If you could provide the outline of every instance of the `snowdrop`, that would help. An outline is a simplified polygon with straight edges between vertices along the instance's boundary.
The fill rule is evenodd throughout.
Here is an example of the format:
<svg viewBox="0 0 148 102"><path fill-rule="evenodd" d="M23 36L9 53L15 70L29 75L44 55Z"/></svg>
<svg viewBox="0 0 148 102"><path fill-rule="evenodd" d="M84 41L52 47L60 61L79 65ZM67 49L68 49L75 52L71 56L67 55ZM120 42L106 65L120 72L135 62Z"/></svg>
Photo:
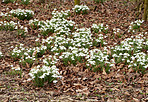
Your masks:
<svg viewBox="0 0 148 102"><path fill-rule="evenodd" d="M13 49L10 54L13 59L15 60L19 59L24 55L25 49L23 48L23 44L19 44L21 45L17 46L14 48Z"/></svg>
<svg viewBox="0 0 148 102"><path fill-rule="evenodd" d="M98 70L102 70L102 68L105 68L106 72L109 72L109 70L112 65L110 64L113 64L109 61L109 57L105 52L104 54L101 50L97 49L93 49L89 51L89 53L90 57L86 57L87 59L87 64L90 66L87 66L93 69L91 70L97 71ZM101 67L96 67L99 65Z"/></svg>
<svg viewBox="0 0 148 102"><path fill-rule="evenodd" d="M23 20L27 19L28 20L32 18L34 14L35 13L31 10L19 9L15 9L17 10L11 10L10 13L11 14L21 20Z"/></svg>
<svg viewBox="0 0 148 102"><path fill-rule="evenodd" d="M1 17L7 17L12 16L8 13L4 13L2 11L0 14Z"/></svg>
<svg viewBox="0 0 148 102"><path fill-rule="evenodd" d="M40 28L45 25L44 22L45 21L40 21L36 19L32 20L29 20L29 25L33 28L31 29L36 29Z"/></svg>
<svg viewBox="0 0 148 102"><path fill-rule="evenodd" d="M145 20L137 20L133 22L132 21L129 27L128 33L129 32L133 32L134 33L136 29L139 29L141 25L144 21Z"/></svg>
<svg viewBox="0 0 148 102"><path fill-rule="evenodd" d="M133 35L131 38L128 38L121 42L121 45L118 45L113 48L111 48L112 56L114 59L115 57L115 61L116 63L125 62L123 63L128 64L128 67L131 68L132 68L142 73L142 74L145 73L145 67L146 67L148 63L146 62L148 62L147 55L143 52L141 51L145 49L146 50L147 50L147 46L148 44L145 43L147 43L147 39L142 36L144 36L143 34L139 34L137 37L136 35L134 39Z"/></svg>
<svg viewBox="0 0 148 102"><path fill-rule="evenodd" d="M14 75L19 75L21 78L22 73L22 69L18 66L13 67L15 66L11 65L9 65L11 66L11 71L10 69L9 74Z"/></svg>
<svg viewBox="0 0 148 102"><path fill-rule="evenodd" d="M86 14L87 14L90 9L89 10L88 6L84 5L74 5L76 6L72 9L77 13L75 14L81 14L79 13Z"/></svg>
<svg viewBox="0 0 148 102"><path fill-rule="evenodd" d="M0 52L0 60L3 56L3 55L1 51Z"/></svg>
<svg viewBox="0 0 148 102"><path fill-rule="evenodd" d="M108 25L104 26L101 22L101 24L96 25L98 24L93 24L91 28L92 28L92 30L96 33L102 32L106 34L108 33Z"/></svg>
<svg viewBox="0 0 148 102"><path fill-rule="evenodd" d="M42 87L46 81L47 82L49 83L49 84L53 82L54 83L58 82L57 81L57 78L61 78L61 76L59 74L58 70L55 65L51 66L51 67L43 65L44 66L41 66L35 67L31 69L29 74L31 78L34 82L36 86L38 86Z"/></svg>
<svg viewBox="0 0 148 102"><path fill-rule="evenodd" d="M1 21L0 24L0 30L7 30L5 31L10 30L11 31L15 30L16 26L17 28L17 23L16 23L12 21L9 22L5 21Z"/></svg>
<svg viewBox="0 0 148 102"><path fill-rule="evenodd" d="M62 18L60 19L65 18L66 18L70 16L70 10L62 11L58 12L57 9L54 9L53 13L52 11L53 18Z"/></svg>

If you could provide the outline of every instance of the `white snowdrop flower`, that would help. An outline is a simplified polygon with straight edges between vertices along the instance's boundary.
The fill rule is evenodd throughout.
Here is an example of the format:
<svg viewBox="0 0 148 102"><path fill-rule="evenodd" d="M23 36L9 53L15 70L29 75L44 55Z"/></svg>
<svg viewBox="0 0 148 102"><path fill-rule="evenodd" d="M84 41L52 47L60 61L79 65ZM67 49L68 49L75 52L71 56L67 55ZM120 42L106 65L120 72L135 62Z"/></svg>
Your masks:
<svg viewBox="0 0 148 102"><path fill-rule="evenodd" d="M142 67L147 68L148 68L148 64L145 66Z"/></svg>
<svg viewBox="0 0 148 102"><path fill-rule="evenodd" d="M137 64L135 63L132 65L137 66Z"/></svg>
<svg viewBox="0 0 148 102"><path fill-rule="evenodd" d="M88 64L86 64L86 66L91 66Z"/></svg>
<svg viewBox="0 0 148 102"><path fill-rule="evenodd" d="M13 67L11 67L11 69L16 69Z"/></svg>
<svg viewBox="0 0 148 102"><path fill-rule="evenodd" d="M113 64L108 65L111 67L115 65Z"/></svg>
<svg viewBox="0 0 148 102"><path fill-rule="evenodd" d="M132 67L132 65L128 65L128 68Z"/></svg>
<svg viewBox="0 0 148 102"><path fill-rule="evenodd" d="M138 64L145 65L142 61Z"/></svg>
<svg viewBox="0 0 148 102"><path fill-rule="evenodd" d="M95 65L96 62L94 61L89 61L90 64Z"/></svg>
<svg viewBox="0 0 148 102"><path fill-rule="evenodd" d="M43 75L38 78L42 78L41 79L45 78L46 74L47 73L43 73Z"/></svg>
<svg viewBox="0 0 148 102"><path fill-rule="evenodd" d="M26 27L24 27L25 32L28 32L28 28Z"/></svg>
<svg viewBox="0 0 148 102"><path fill-rule="evenodd" d="M112 62L110 63L115 63L115 60L113 59L109 60Z"/></svg>
<svg viewBox="0 0 148 102"><path fill-rule="evenodd" d="M125 59L122 59L122 61L125 61Z"/></svg>
<svg viewBox="0 0 148 102"><path fill-rule="evenodd" d="M119 56L122 56L124 54L120 53Z"/></svg>
<svg viewBox="0 0 148 102"><path fill-rule="evenodd" d="M127 60L128 64L130 61L131 60Z"/></svg>
<svg viewBox="0 0 148 102"><path fill-rule="evenodd" d="M29 75L32 77L34 77L34 74L30 72Z"/></svg>
<svg viewBox="0 0 148 102"><path fill-rule="evenodd" d="M57 83L59 81L55 80L54 79L53 83Z"/></svg>
<svg viewBox="0 0 148 102"><path fill-rule="evenodd" d="M60 77L56 74L53 74L52 77L56 78ZM53 71L54 71L54 70L53 69Z"/></svg>
<svg viewBox="0 0 148 102"><path fill-rule="evenodd" d="M29 54L25 52L24 55L28 56L27 55Z"/></svg>
<svg viewBox="0 0 148 102"><path fill-rule="evenodd" d="M111 55L114 57L119 57L115 54Z"/></svg>
<svg viewBox="0 0 148 102"><path fill-rule="evenodd" d="M0 52L0 56L3 56L1 50Z"/></svg>
<svg viewBox="0 0 148 102"><path fill-rule="evenodd" d="M60 54L59 53L55 53L56 56Z"/></svg>
<svg viewBox="0 0 148 102"><path fill-rule="evenodd" d="M48 62L44 59L43 58L43 63L48 64Z"/></svg>
<svg viewBox="0 0 148 102"><path fill-rule="evenodd" d="M40 67L40 66L39 64L38 66L35 67L39 69Z"/></svg>

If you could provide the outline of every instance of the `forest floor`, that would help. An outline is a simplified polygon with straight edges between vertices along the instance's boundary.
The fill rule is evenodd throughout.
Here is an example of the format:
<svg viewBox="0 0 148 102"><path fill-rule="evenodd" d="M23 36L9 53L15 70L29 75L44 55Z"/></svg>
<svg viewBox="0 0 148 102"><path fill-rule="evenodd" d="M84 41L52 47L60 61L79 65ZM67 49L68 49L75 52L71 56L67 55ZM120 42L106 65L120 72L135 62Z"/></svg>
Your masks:
<svg viewBox="0 0 148 102"><path fill-rule="evenodd" d="M73 66L73 65L65 67L63 66L58 66L63 77L58 83L54 84L46 85L43 87L35 87L32 82L27 81L29 75L28 75L30 68L23 67L23 71L21 76L13 75L9 73L12 64L17 66L19 62L12 59L9 54L11 46L15 46L21 43L28 47L35 47L35 41L38 37L38 31L30 29L26 37L21 37L17 35L16 31L0 31L0 51L5 55L0 61L0 101L3 102L45 102L49 101L62 102L95 102L144 102L148 101L148 72L143 75L139 73L135 72L131 69L129 69L122 63L118 64L110 73L102 72L94 72L81 66L81 64L77 64L77 66ZM98 4L91 0L82 0L81 4L87 5L90 9L89 13L84 15L80 14L81 15L72 14L68 19L73 21L77 24L79 28L86 27L91 27L93 23L101 23L109 25L110 29L113 28L117 28L121 29L120 33L125 34L120 38L116 36L113 38L106 38L108 45L113 46L116 44L120 44L120 42L132 35L127 32L127 30L131 22L137 19L142 19L143 10L137 18L135 14L139 11L135 11L136 5L134 2L127 2L123 0L107 0L103 3ZM41 20L50 20L52 16L51 13L56 7L59 11L62 10L66 10L70 9L71 11L74 6L73 2L69 0L52 0L48 3L42 4L38 3L30 4L26 6L21 4L12 3L6 4L2 3L0 7L0 12L9 12L10 10L19 8L24 9L29 9L34 10L35 14L34 18ZM144 22L141 26L140 30L137 34L144 32L148 32L148 22ZM20 21L21 24L28 27L28 21ZM13 21L17 21L17 19L13 17ZM113 36L110 32L107 36Z"/></svg>

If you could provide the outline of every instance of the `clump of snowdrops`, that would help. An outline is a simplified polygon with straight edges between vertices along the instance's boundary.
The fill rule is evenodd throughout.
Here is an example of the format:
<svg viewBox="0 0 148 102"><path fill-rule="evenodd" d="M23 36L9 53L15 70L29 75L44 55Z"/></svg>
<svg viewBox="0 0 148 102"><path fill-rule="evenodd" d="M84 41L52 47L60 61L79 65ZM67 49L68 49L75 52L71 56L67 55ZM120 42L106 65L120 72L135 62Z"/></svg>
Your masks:
<svg viewBox="0 0 148 102"><path fill-rule="evenodd" d="M74 29L74 26L75 22L74 22L70 20L70 21L66 19L69 15L69 10L68 10L65 12L60 13L60 12L57 11L56 13L55 9L52 13L53 16L51 20L41 21L36 20L32 21L30 21L30 24L36 25L35 26L36 29L38 27L41 32L41 34L45 36L50 35L53 33L64 34L67 32L68 32Z"/></svg>
<svg viewBox="0 0 148 102"><path fill-rule="evenodd" d="M40 21L36 19L33 20L29 20L29 25L30 25L32 29L38 29L42 27L44 24L45 26L44 21Z"/></svg>
<svg viewBox="0 0 148 102"><path fill-rule="evenodd" d="M8 22L9 21L0 21L0 30L10 31L17 30L18 34L19 35L24 36L26 32L27 33L28 32L28 28L20 25L19 22L16 23L12 21Z"/></svg>
<svg viewBox="0 0 148 102"><path fill-rule="evenodd" d="M42 66L39 65L31 69L30 73L29 74L31 77L32 78L28 80L33 80L34 84L39 87L43 87L45 82L48 82L48 84L53 83L51 82L56 83L57 82L57 78L61 78L60 73L59 75L58 69L55 65L49 66L42 65Z"/></svg>
<svg viewBox="0 0 148 102"><path fill-rule="evenodd" d="M61 18L61 19L65 18L65 19L70 16L70 10L62 11L58 12L60 11L57 11L57 9L54 9L54 11L52 11L53 18Z"/></svg>
<svg viewBox="0 0 148 102"><path fill-rule="evenodd" d="M148 55L146 53L148 52L146 52L148 48L148 42L146 38L143 34L140 34L134 38L132 35L131 38L128 38L121 42L121 44L111 48L112 57L114 58L116 64L117 63L121 63L121 62L125 64L126 66L127 64L129 68L133 68L134 70L139 72L143 74L147 72L146 71L148 67ZM145 50L145 52L143 52L141 51Z"/></svg>
<svg viewBox="0 0 148 102"><path fill-rule="evenodd" d="M32 10L22 9L17 9L15 10L11 10L10 13L11 14L15 17L16 17L21 20L25 20L25 19L29 20L33 17L34 13Z"/></svg>
<svg viewBox="0 0 148 102"><path fill-rule="evenodd" d="M1 11L0 16L2 19L2 21L7 20L5 21L10 21L10 20L12 17L13 16L8 13L4 13L2 12ZM9 9L9 8L8 7L8 9Z"/></svg>
<svg viewBox="0 0 148 102"><path fill-rule="evenodd" d="M8 22L9 21L0 21L0 30L11 31L17 30L17 32L18 36L25 37L25 35L28 31L28 28L20 25L19 23L16 23L12 21Z"/></svg>
<svg viewBox="0 0 148 102"><path fill-rule="evenodd" d="M140 29L141 24L145 21L143 20L137 20L135 21L130 23L129 29L128 32L133 32L133 33Z"/></svg>
<svg viewBox="0 0 148 102"><path fill-rule="evenodd" d="M87 14L90 9L89 10L88 6L84 5L74 5L76 6L72 9L74 10L76 14Z"/></svg>
<svg viewBox="0 0 148 102"><path fill-rule="evenodd" d="M27 64L31 67L34 62L35 62L37 58L42 57L45 52L47 48L47 47L42 45L39 47L29 48L25 48L23 44L21 44L19 45L14 48L13 49L10 54L13 59L15 60L19 60L19 61L23 66L27 66L25 65Z"/></svg>
<svg viewBox="0 0 148 102"><path fill-rule="evenodd" d="M13 58L15 60L22 59L20 58L24 55L25 47L24 49L24 44L19 44L21 45L17 45L15 48L12 46L11 48L13 49L10 53L12 59Z"/></svg>
<svg viewBox="0 0 148 102"><path fill-rule="evenodd" d="M15 66L11 65L11 68L9 72L8 71L9 75L19 75L21 78L22 74L22 70L19 66Z"/></svg>
<svg viewBox="0 0 148 102"><path fill-rule="evenodd" d="M5 21L0 21L0 30L4 30L8 31L8 30L12 31L16 29L17 29L17 23L16 23L12 21L9 22Z"/></svg>
<svg viewBox="0 0 148 102"><path fill-rule="evenodd" d="M98 24L93 24L91 28L92 28L93 32L96 33L102 32L106 34L108 33L108 25L104 26L102 22L101 24L96 25Z"/></svg>

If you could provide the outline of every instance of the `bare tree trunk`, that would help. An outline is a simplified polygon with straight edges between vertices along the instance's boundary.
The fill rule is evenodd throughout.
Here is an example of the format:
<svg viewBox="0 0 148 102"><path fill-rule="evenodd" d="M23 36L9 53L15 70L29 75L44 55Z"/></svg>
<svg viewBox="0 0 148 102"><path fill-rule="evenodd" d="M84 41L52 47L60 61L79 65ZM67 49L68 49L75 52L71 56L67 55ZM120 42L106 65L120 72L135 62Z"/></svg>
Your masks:
<svg viewBox="0 0 148 102"><path fill-rule="evenodd" d="M74 0L75 5L80 5L80 0Z"/></svg>
<svg viewBox="0 0 148 102"><path fill-rule="evenodd" d="M148 7L148 0L145 0L144 5L144 21L147 21Z"/></svg>

